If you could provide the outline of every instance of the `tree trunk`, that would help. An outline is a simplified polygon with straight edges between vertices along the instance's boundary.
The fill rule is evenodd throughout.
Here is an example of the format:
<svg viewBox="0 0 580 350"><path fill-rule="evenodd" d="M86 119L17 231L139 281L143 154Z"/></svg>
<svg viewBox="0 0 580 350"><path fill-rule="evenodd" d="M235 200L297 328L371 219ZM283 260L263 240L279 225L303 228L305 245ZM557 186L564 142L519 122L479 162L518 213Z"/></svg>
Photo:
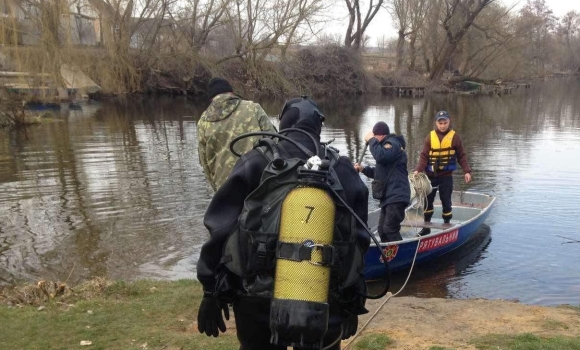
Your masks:
<svg viewBox="0 0 580 350"><path fill-rule="evenodd" d="M424 59L426 70L426 72L429 72L431 69L430 61L428 57L426 56L428 55L424 55Z"/></svg>
<svg viewBox="0 0 580 350"><path fill-rule="evenodd" d="M446 65L449 61L454 53L457 47L473 23L476 18L483 9L485 7L494 0L480 0L478 3L476 8L466 13L467 17L464 22L456 33L453 33L449 26L448 22L453 17L454 13L449 13L443 22L443 25L447 33L447 39L445 47L442 53L437 58L430 75L430 80L439 80L443 74Z"/></svg>
<svg viewBox="0 0 580 350"><path fill-rule="evenodd" d="M353 32L356 16L356 11L355 7L356 3L351 3L350 0L345 0L348 9L349 15L349 22L344 40L344 45L348 48L352 47L353 40L352 35L353 37Z"/></svg>
<svg viewBox="0 0 580 350"><path fill-rule="evenodd" d="M364 39L364 35L367 28L370 23L371 22L382 5L384 0L378 0L377 4L373 4L371 0L368 10L364 19L361 16L360 4L359 0L345 0L349 13L349 23L345 37L344 44L347 48L351 47L357 50L362 46Z"/></svg>
<svg viewBox="0 0 580 350"><path fill-rule="evenodd" d="M570 36L569 31L566 35L566 43L568 51L567 69L573 69L574 56L572 48L570 41Z"/></svg>
<svg viewBox="0 0 580 350"><path fill-rule="evenodd" d="M462 49L462 59L461 64L459 68L460 73L464 75L466 74L469 68L471 49L469 38L467 40L463 42Z"/></svg>
<svg viewBox="0 0 580 350"><path fill-rule="evenodd" d="M396 64L397 70L401 68L403 61L403 57L405 38L404 32L403 30L399 30L398 35L397 47L396 52L396 57L397 59Z"/></svg>
<svg viewBox="0 0 580 350"><path fill-rule="evenodd" d="M452 41L447 43L443 52L439 59L435 62L432 70L430 76L430 80L439 80L442 76L446 65L455 51L457 46L457 41Z"/></svg>
<svg viewBox="0 0 580 350"><path fill-rule="evenodd" d="M431 70L430 59L429 61L427 47L424 39L423 39L420 41L422 50L422 55L425 66L425 70L426 72L430 72Z"/></svg>
<svg viewBox="0 0 580 350"><path fill-rule="evenodd" d="M416 52L415 50L416 34L412 33L410 37L409 50L409 57L410 61L409 68L412 72L415 68Z"/></svg>

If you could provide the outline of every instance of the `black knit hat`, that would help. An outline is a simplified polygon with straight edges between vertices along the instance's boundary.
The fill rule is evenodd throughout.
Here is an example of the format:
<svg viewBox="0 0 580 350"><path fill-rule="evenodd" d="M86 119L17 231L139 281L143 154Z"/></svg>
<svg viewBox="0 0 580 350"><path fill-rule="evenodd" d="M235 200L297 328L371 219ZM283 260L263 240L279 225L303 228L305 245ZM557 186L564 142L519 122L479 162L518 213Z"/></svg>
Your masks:
<svg viewBox="0 0 580 350"><path fill-rule="evenodd" d="M208 85L208 93L209 99L213 98L217 95L222 93L233 92L233 89L229 82L225 79L221 78L214 78L212 79L211 79Z"/></svg>
<svg viewBox="0 0 580 350"><path fill-rule="evenodd" d="M375 124L372 131L374 135L388 135L390 134L390 130L388 126L385 122L380 121Z"/></svg>

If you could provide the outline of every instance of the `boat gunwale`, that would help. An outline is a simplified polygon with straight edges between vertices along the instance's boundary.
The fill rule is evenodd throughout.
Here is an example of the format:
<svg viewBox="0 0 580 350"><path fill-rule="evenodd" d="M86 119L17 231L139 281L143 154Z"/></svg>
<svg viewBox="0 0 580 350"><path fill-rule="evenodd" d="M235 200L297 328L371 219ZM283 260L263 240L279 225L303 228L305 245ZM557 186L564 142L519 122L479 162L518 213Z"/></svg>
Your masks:
<svg viewBox="0 0 580 350"><path fill-rule="evenodd" d="M424 239L429 238L436 237L442 234L447 233L455 229L459 229L474 221L480 217L485 213L490 210L496 199L496 197L494 196L482 193L467 191L457 191L463 194L472 194L476 195L489 197L490 199L489 203L484 207L481 210L478 214L471 218L458 224L451 226L444 230L434 233L428 235L415 237L411 238L407 238L399 241L385 242L380 242L380 247L385 247L395 245L401 245L416 241L419 242ZM371 239L371 241L369 248L378 246ZM381 209L377 209L371 212L375 212Z"/></svg>

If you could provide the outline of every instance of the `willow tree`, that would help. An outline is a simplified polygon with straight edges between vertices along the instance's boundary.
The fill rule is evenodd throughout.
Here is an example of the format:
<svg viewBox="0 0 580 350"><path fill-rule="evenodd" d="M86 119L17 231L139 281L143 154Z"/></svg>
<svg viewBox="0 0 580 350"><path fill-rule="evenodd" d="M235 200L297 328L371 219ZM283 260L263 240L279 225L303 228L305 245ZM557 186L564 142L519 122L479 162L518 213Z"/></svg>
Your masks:
<svg viewBox="0 0 580 350"><path fill-rule="evenodd" d="M142 67L152 68L160 60L159 41L158 34L173 6L178 0L86 0L97 14L100 24L102 44L107 51L106 56L111 86L117 85L112 89L116 92L128 92L140 89Z"/></svg>
<svg viewBox="0 0 580 350"><path fill-rule="evenodd" d="M68 14L69 2L65 0L44 1L40 0L12 0L7 3L0 30L4 34L0 36L4 48L3 53L8 56L8 62L12 69L23 72L18 80L26 86L42 87L40 99L51 98L54 94L54 89L61 82L60 67L69 54L70 43L69 28L64 26L60 16ZM57 82L57 84L48 84L52 82Z"/></svg>

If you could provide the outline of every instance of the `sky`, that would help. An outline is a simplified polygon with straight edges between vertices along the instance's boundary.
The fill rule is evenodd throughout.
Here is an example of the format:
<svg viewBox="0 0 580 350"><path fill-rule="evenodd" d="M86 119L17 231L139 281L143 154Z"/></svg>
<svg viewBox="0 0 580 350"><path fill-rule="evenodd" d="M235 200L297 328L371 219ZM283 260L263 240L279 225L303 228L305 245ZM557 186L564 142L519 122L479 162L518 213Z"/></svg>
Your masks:
<svg viewBox="0 0 580 350"><path fill-rule="evenodd" d="M397 33L394 27L389 13L384 10L380 10L377 14L367 29L366 34L371 37L369 44L371 46L376 46L379 38L385 35L389 38L396 37ZM333 9L336 13L336 17L343 18L340 20L332 21L327 27L326 32L331 33L337 33L344 37L348 23L346 6L343 0L334 0L335 5ZM555 16L560 17L572 10L580 11L580 0L545 0L546 5L553 10ZM514 11L521 9L527 2L526 0L498 0L506 6L514 5ZM368 2L363 0L366 7ZM363 8L366 14L367 7Z"/></svg>

